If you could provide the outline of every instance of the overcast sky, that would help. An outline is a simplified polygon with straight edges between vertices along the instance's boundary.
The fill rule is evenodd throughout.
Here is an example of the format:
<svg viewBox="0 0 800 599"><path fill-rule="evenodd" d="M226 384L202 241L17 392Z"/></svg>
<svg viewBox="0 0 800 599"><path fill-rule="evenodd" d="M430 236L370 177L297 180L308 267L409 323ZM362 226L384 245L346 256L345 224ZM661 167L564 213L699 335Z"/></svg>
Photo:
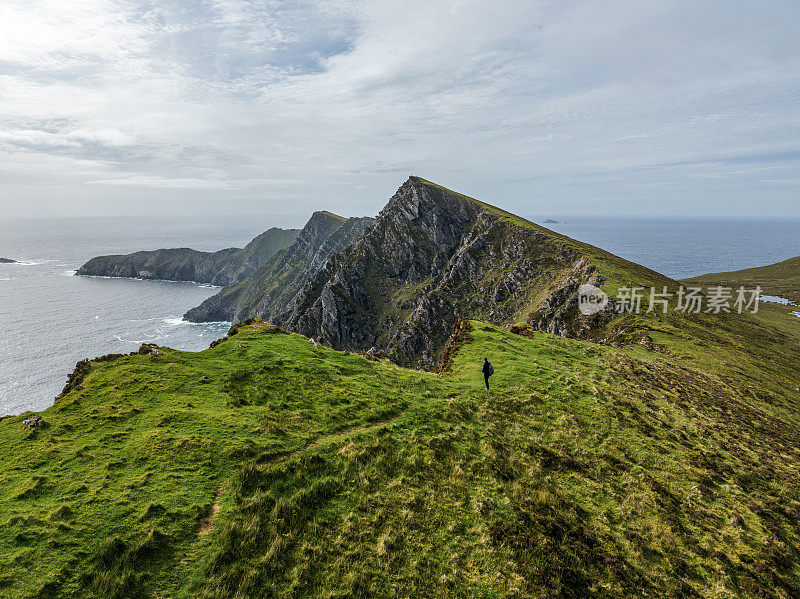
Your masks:
<svg viewBox="0 0 800 599"><path fill-rule="evenodd" d="M621 214L800 216L800 4L796 1L531 1L238 1L3 0L0 4L0 215L204 214L277 214L301 224L311 210L325 208L346 215L374 214L411 173L526 215Z"/></svg>

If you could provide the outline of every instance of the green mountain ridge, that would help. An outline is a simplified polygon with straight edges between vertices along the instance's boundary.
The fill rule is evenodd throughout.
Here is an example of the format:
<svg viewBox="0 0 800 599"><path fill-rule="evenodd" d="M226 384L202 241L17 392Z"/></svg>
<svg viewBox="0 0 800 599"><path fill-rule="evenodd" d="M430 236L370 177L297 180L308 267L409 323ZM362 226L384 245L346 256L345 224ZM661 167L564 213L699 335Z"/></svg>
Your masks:
<svg viewBox="0 0 800 599"><path fill-rule="evenodd" d="M0 596L19 597L715 597L800 597L800 377L800 327L783 310L767 305L756 314L604 313L586 318L576 311L575 286L593 280L613 297L626 285L672 287L678 282L421 179L411 178L352 242L324 257L308 280L292 279L289 325L314 332L313 339L255 318L233 326L226 338L197 354L146 345L133 355L107 356L79 364L64 392L32 431L21 426L30 413L0 419ZM392 361L375 351L341 351L323 346L350 343L359 350L380 339L384 329ZM330 239L334 215L315 213L323 239ZM483 389L482 357L495 364L490 391ZM409 369L398 364L423 365L425 352L439 372ZM281 251L287 273L296 275L291 248ZM429 333L437 336L432 348L415 345Z"/></svg>
<svg viewBox="0 0 800 599"><path fill-rule="evenodd" d="M450 375L438 376L312 345L306 338L259 321L235 327L228 339L198 354L145 347L141 354L96 360L44 416L47 427L27 433L20 425L24 415L0 420L0 523L0 591L16 597L442 596L687 595L794 595L798 590L798 401L761 382L750 387L735 375L639 348L612 348L538 332L528 338L476 321L455 351ZM491 394L483 390L479 367L484 354L497 365ZM750 357L747 380L756 382L759 360ZM800 385L796 373L785 372L784 383Z"/></svg>
<svg viewBox="0 0 800 599"><path fill-rule="evenodd" d="M605 325L616 317L613 303L590 319L578 315L578 289L583 282L599 285L610 294L627 285L678 287L677 283L655 272L549 230L503 210L413 175L403 184L375 220L344 239L311 268L307 268L308 253L316 253L326 236L315 235L316 242L298 252L289 252L290 260L278 255L253 276L219 293L185 315L191 321L241 320L257 316L338 349L371 351L389 355L400 364L433 368L441 356L454 323L460 318L475 318L503 325L522 323L531 328L567 336L620 342L619 335L609 334Z"/></svg>
<svg viewBox="0 0 800 599"><path fill-rule="evenodd" d="M782 297L800 304L800 257L794 257L774 264L729 272L713 273L685 279L685 283L690 284L703 285L707 287L720 285L731 287L744 286L750 288L761 287L765 295Z"/></svg>

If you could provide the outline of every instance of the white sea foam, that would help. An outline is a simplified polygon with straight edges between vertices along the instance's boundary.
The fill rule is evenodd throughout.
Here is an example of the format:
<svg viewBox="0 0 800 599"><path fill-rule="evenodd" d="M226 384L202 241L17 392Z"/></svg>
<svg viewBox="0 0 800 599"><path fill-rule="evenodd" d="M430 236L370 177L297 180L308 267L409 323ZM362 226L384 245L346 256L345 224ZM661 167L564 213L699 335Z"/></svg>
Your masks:
<svg viewBox="0 0 800 599"><path fill-rule="evenodd" d="M10 281L15 280L15 277L0 277L0 281Z"/></svg>
<svg viewBox="0 0 800 599"><path fill-rule="evenodd" d="M171 326L178 326L182 324L191 324L186 321L185 321L181 318L165 318L161 321Z"/></svg>
<svg viewBox="0 0 800 599"><path fill-rule="evenodd" d="M141 345L143 342L126 339L123 338L118 335L114 335L115 339L120 342L129 343L137 345Z"/></svg>
<svg viewBox="0 0 800 599"><path fill-rule="evenodd" d="M50 263L56 262L56 260L48 259L35 259L33 260L20 260L10 264L13 266L35 266Z"/></svg>
<svg viewBox="0 0 800 599"><path fill-rule="evenodd" d="M199 322L193 322L185 320L182 318L165 318L161 321L171 326L187 325L192 326L203 326L224 327L228 327L232 326L232 323L227 321Z"/></svg>
<svg viewBox="0 0 800 599"><path fill-rule="evenodd" d="M165 338L165 336L160 334L153 337L150 337L146 339L141 339L137 340L127 339L118 335L113 335L117 340L121 342L134 344L138 346L144 344L156 343L161 340Z"/></svg>
<svg viewBox="0 0 800 599"><path fill-rule="evenodd" d="M200 288L217 289L222 289L224 286L215 285L193 281L174 280L137 277L127 277L100 275L80 275L84 278L99 279L108 279L128 281L137 281L149 283L167 283L189 285ZM77 274L77 271L69 271L73 274Z"/></svg>
<svg viewBox="0 0 800 599"><path fill-rule="evenodd" d="M790 312L790 314L799 318L800 318L800 311L792 311L794 312Z"/></svg>

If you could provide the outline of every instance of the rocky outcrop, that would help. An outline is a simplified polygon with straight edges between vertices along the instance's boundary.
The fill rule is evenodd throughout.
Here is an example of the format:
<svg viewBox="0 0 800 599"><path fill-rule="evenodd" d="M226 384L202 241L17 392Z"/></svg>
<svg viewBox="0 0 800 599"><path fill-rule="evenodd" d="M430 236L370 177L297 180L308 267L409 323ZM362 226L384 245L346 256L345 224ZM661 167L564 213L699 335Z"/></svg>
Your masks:
<svg viewBox="0 0 800 599"><path fill-rule="evenodd" d="M290 246L274 256L247 278L237 284L223 290L186 314L185 319L195 322L218 321L232 321L236 322L255 317L276 322L285 320L282 316L293 311L295 298L310 278L323 267L330 256L346 248L374 222L374 218L345 218L325 211L315 212Z"/></svg>
<svg viewBox="0 0 800 599"><path fill-rule="evenodd" d="M16 263L16 261L14 260L0 257L0 264Z"/></svg>
<svg viewBox="0 0 800 599"><path fill-rule="evenodd" d="M272 228L253 239L244 249L230 248L214 252L203 252L187 248L169 249L161 249L153 251L142 251L124 255L101 256L92 259L82 266L75 274L83 276L103 276L200 282L223 286L234 284L248 277L279 251L289 246L299 234L299 230Z"/></svg>
<svg viewBox="0 0 800 599"><path fill-rule="evenodd" d="M280 253L247 279L222 291L185 315L193 321L224 320L235 321L258 317L338 349L386 355L399 364L433 369L440 361L456 324L464 319L476 319L502 326L516 325L525 329L604 342L606 325L618 316L613 300L596 313L586 316L579 310L579 288L585 283L600 287L608 281L598 265L609 266L618 285L636 283L642 285L671 282L652 271L566 237L504 211L413 176L395 194L376 219L342 219L328 213L315 213L292 246Z"/></svg>
<svg viewBox="0 0 800 599"><path fill-rule="evenodd" d="M602 276L576 244L528 221L413 176L402 186L379 215L375 224L347 250L331 257L322 269L310 278L295 301L293 312L280 318L276 323L337 348L351 350L385 350L397 363L433 368L447 343L454 325L460 318L473 318L506 325L523 320L538 330L579 337L589 335L594 328L614 315L610 312L583 318L577 310L579 285L587 281L602 284Z"/></svg>

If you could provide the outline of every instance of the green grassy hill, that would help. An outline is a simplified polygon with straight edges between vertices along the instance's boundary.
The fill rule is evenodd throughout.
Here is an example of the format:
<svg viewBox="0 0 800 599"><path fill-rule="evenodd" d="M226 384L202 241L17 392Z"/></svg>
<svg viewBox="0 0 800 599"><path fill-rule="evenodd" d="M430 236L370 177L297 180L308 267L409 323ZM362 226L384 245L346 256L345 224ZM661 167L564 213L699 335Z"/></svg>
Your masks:
<svg viewBox="0 0 800 599"><path fill-rule="evenodd" d="M704 319L646 321L663 350L620 349L533 332L522 336L476 321L451 351L451 372L438 375L314 346L308 339L256 321L212 348L196 354L167 350L93 361L44 415L46 428L26 433L22 415L0 419L0 597L310 597L699 596L800 596L800 416L800 379L791 356L800 355L800 337L782 322L747 316L725 325ZM491 393L483 389L479 363L487 355L497 368Z"/></svg>
<svg viewBox="0 0 800 599"><path fill-rule="evenodd" d="M614 299L627 286L676 288L678 282L420 178L411 177L376 219L348 219L317 212L290 248L279 253L259 273L205 305L207 314L287 313L286 325L339 348L387 350L395 364L370 353L335 351L256 319L234 326L226 339L197 354L145 345L136 355L108 356L80 364L39 429L23 430L24 415L0 418L0 597L230 598L273 597L800 597L800 321L781 306L765 306L756 314L618 313L611 308L586 318L578 311L578 287L583 281L599 285ZM484 390L480 367L485 355L496 365L490 393ZM438 374L396 364L441 364Z"/></svg>
<svg viewBox="0 0 800 599"><path fill-rule="evenodd" d="M735 287L744 286L748 288L754 288L760 285L765 295L771 295L781 297L800 303L800 257L795 257L771 265L728 272L714 273L686 279L685 282L699 285L710 286L720 285Z"/></svg>

